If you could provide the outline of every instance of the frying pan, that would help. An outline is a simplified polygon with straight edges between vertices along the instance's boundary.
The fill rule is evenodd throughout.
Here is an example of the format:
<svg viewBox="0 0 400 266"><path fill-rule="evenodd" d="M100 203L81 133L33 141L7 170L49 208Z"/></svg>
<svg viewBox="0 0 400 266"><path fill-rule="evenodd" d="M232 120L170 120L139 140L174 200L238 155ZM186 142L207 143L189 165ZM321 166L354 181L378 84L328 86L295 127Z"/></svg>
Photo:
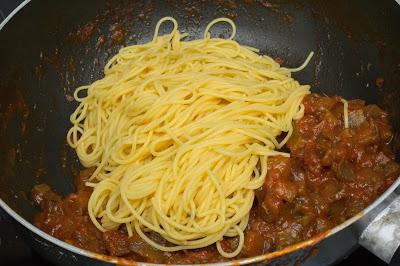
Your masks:
<svg viewBox="0 0 400 266"><path fill-rule="evenodd" d="M123 46L150 41L156 21L165 16L174 16L182 29L194 38L200 38L207 23L213 19L221 16L233 18L238 28L236 40L243 44L257 47L263 52L283 61L283 66L292 67L300 65L311 50L317 54L307 68L294 76L301 82L313 85L311 91L328 95L341 95L348 99L360 98L378 105L390 114L395 133L392 143L395 153L399 155L400 133L400 35L398 31L400 8L395 1L285 1L248 0L244 1L113 1L109 0L63 1L42 0L38 1L24 1L0 26L0 185L1 207L15 219L15 224L28 242L41 254L49 260L60 265L107 265L111 263L137 265L134 262L92 253L72 246L48 235L31 224L32 217L38 210L31 200L30 193L33 186L40 183L47 183L59 193L65 195L74 191L73 176L80 167L74 152L66 144L65 138L69 125L69 115L77 105L72 100L72 92L78 85L88 84L101 77L104 63ZM327 265L339 261L361 244L387 262L395 262L400 256L395 254L400 242L400 200L397 180L386 192L366 209L340 226L311 239L276 252L232 262L221 263L220 265L254 264L292 265L296 263ZM222 24L212 28L214 36L228 36L229 28ZM160 33L166 33L171 29L165 24Z"/></svg>

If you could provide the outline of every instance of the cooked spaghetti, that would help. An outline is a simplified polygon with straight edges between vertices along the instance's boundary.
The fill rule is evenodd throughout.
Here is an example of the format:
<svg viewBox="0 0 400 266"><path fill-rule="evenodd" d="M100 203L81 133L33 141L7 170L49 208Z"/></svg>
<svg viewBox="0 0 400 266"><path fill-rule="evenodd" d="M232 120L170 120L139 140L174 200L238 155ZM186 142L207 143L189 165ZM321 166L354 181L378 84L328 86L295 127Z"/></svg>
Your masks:
<svg viewBox="0 0 400 266"><path fill-rule="evenodd" d="M292 121L303 116L304 108L301 104L303 97L311 92L309 85L301 85L291 77L291 72L302 70L311 58L312 52L302 67L291 69L282 67L270 57L259 55L257 49L241 45L234 40L236 28L231 20L223 18L212 21L207 27L203 39L182 41L188 35L179 33L177 23L173 18L165 17L158 22L152 42L123 48L105 66L103 78L89 85L76 89L74 97L80 104L70 118L73 125L67 137L70 146L74 148L83 166L96 168L87 185L94 188L88 203L88 211L92 221L100 231L115 230L123 224L130 235L135 231L148 243L158 249L169 252L204 247L215 243L220 254L228 258L238 255L242 248L244 239L243 232L247 224L254 197L254 191L263 185L267 172L268 157L279 155L286 157L290 154L276 151L287 142L293 132ZM232 35L227 39L211 38L209 30L217 22L228 22L232 27ZM235 251L225 251L219 242L225 237L238 237L239 241ZM158 36L159 27L166 21L172 22L174 26L170 34ZM149 231L156 232L171 244L161 245L148 236Z"/></svg>
<svg viewBox="0 0 400 266"><path fill-rule="evenodd" d="M348 128L349 127L348 116L348 101L342 98L341 101L343 104L343 110L344 124L344 128Z"/></svg>

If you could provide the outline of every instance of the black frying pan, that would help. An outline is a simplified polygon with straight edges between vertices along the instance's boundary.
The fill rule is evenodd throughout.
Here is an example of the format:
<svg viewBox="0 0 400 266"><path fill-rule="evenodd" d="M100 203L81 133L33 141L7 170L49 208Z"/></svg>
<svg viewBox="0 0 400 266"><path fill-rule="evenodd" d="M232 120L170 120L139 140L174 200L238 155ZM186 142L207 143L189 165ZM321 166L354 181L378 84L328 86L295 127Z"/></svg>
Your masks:
<svg viewBox="0 0 400 266"><path fill-rule="evenodd" d="M233 18L238 28L236 40L243 44L254 46L273 57L283 60L283 66L293 67L301 64L310 51L315 51L316 55L307 68L294 76L301 82L311 84L314 92L330 95L341 95L348 99L361 98L370 103L376 103L390 114L395 131L400 133L400 36L399 32L400 8L394 0L378 1L271 1L261 0L233 1L110 1L102 0L68 1L36 0L31 2L25 1L11 19L7 19L0 25L0 190L1 196L0 205L13 217L28 241L43 255L57 264L74 265L96 264L104 266L105 261L123 264L129 262L95 254L75 248L40 231L29 223L37 210L30 198L30 191L35 184L47 183L64 195L74 191L73 176L80 167L72 150L67 147L65 138L69 123L69 115L76 106L71 100L72 93L77 86L90 83L101 77L102 68L107 60L122 46L149 41L153 33L155 23L164 16L173 16L191 37L201 37L206 24L214 18L224 16ZM366 227L383 208L397 202L396 183L383 196L357 217L317 238L282 251L241 261L247 263L271 261L275 264L293 264L298 261L311 264L329 264L340 260L360 242L367 246L371 242L367 232L360 236ZM229 29L222 24L213 28L214 34L227 36ZM397 132L393 141L394 149L398 151L400 138ZM309 251L314 248L319 248L318 255L308 259ZM161 33L170 31L169 27L163 27ZM390 260L386 256L380 255L386 261Z"/></svg>

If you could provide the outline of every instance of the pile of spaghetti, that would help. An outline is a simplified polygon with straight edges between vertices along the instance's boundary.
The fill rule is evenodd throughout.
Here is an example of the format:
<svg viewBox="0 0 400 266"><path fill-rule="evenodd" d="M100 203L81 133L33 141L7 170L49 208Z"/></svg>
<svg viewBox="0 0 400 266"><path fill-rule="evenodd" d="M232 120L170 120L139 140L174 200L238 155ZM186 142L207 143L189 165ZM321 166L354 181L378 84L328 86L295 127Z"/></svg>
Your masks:
<svg viewBox="0 0 400 266"><path fill-rule="evenodd" d="M243 246L244 238L243 232L247 224L256 189L262 186L266 177L268 157L277 155L290 156L276 150L284 145L292 133L292 120L302 118L304 109L301 103L304 96L310 93L308 85L301 85L291 77L291 72L302 70L311 57L311 53L304 65L296 69L283 68L270 57L259 55L257 49L241 45L233 40L237 28L231 20L223 18L213 21L206 27L204 39L181 41L188 35L179 33L177 23L173 18L167 17L158 21L153 40L149 43L125 47L105 65L104 78L76 89L74 97L80 104L70 118L73 125L67 136L68 142L76 151L83 166L97 168L86 185L94 187L88 205L89 214L94 224L102 231L112 230L125 226L129 235L135 231L147 242L155 248L169 252L186 249L193 249L215 244L222 257L233 257L238 255ZM229 23L232 27L232 34L229 39L211 38L209 30L217 22ZM239 237L238 245L233 252L222 249L220 242L224 237ZM170 34L157 36L162 22L171 21L175 26ZM150 231L156 232L168 241L169 245L161 245L148 236Z"/></svg>

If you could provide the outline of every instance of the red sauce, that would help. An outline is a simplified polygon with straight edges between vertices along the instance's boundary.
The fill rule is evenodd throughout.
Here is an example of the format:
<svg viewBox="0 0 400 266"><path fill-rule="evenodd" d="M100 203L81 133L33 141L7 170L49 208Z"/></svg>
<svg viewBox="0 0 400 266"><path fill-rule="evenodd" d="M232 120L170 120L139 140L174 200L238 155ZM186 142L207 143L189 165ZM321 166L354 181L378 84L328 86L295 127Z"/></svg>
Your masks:
<svg viewBox="0 0 400 266"><path fill-rule="evenodd" d="M124 32L120 24L117 23L117 24L112 25L110 29L111 33L111 38L114 44L122 44L124 40Z"/></svg>
<svg viewBox="0 0 400 266"><path fill-rule="evenodd" d="M380 89L383 87L384 83L384 78L380 77L377 77L375 81L375 85Z"/></svg>
<svg viewBox="0 0 400 266"><path fill-rule="evenodd" d="M95 27L94 23L89 22L78 29L76 33L77 39L81 42L87 42L91 37L94 32L96 27Z"/></svg>
<svg viewBox="0 0 400 266"><path fill-rule="evenodd" d="M294 132L285 149L289 150L292 157L272 157L268 159L268 173L265 183L256 193L256 199L250 214L249 224L245 232L245 244L238 257L250 257L277 250L292 244L308 239L341 223L364 209L393 183L400 173L400 168L389 146L392 137L392 133L387 114L375 105L367 105L361 100L349 101L349 128L345 129L343 119L343 104L338 97L324 97L314 94L303 99L305 110L304 118L294 122ZM189 264L213 262L225 260L217 251L214 245L205 248L171 253L162 252L151 247L136 234L128 238L124 228L118 230L102 233L93 226L87 213L87 203L91 190L83 185L85 180L90 174L90 170L85 170L77 177L77 192L69 195L63 199L45 185L36 186L33 191L33 197L43 210L35 217L35 225L52 235L76 246L100 253L148 262ZM225 251L233 250L237 244L238 238L226 238L221 243ZM165 240L155 233L148 235L155 241L165 245Z"/></svg>

